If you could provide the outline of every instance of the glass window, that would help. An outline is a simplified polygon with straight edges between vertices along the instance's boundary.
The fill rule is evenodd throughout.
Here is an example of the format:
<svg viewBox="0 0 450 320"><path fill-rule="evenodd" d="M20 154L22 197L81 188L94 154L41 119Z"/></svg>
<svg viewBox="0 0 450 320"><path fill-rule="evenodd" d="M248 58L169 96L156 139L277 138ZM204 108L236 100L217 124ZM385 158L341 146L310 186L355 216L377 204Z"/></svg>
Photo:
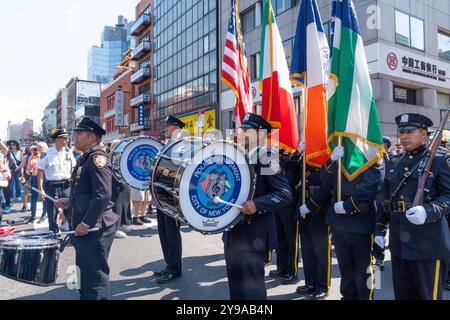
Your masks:
<svg viewBox="0 0 450 320"><path fill-rule="evenodd" d="M440 31L438 34L438 53L440 57L445 59L450 60L450 35Z"/></svg>
<svg viewBox="0 0 450 320"><path fill-rule="evenodd" d="M292 56L293 44L292 45L293 39L289 39L283 42L283 46L286 58L288 65L289 69L291 65Z"/></svg>
<svg viewBox="0 0 450 320"><path fill-rule="evenodd" d="M416 105L416 90L414 89L407 88L396 86L394 86L394 102L407 104Z"/></svg>
<svg viewBox="0 0 450 320"><path fill-rule="evenodd" d="M205 38L204 36L203 47L203 53L205 53L209 52L209 38L207 35Z"/></svg>
<svg viewBox="0 0 450 320"><path fill-rule="evenodd" d="M246 33L254 29L255 29L255 7L252 7L251 9L242 14L241 19L241 21L243 33Z"/></svg>
<svg viewBox="0 0 450 320"><path fill-rule="evenodd" d="M292 2L292 0L276 0L275 3L276 3L275 6L274 10L277 15L285 11L290 8L291 8Z"/></svg>
<svg viewBox="0 0 450 320"><path fill-rule="evenodd" d="M424 51L425 47L424 32L424 25L423 20L413 17L409 16L409 15L399 11L395 11L396 40L396 43L423 51Z"/></svg>
<svg viewBox="0 0 450 320"><path fill-rule="evenodd" d="M251 80L254 80L259 78L259 71L260 55L261 54L257 53L253 55L252 55L250 59L250 66Z"/></svg>

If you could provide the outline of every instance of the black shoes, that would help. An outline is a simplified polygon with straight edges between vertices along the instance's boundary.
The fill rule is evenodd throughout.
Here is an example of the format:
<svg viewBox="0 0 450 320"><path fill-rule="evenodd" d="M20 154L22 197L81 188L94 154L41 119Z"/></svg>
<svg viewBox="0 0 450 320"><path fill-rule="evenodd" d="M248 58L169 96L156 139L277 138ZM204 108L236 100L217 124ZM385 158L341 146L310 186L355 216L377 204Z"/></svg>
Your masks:
<svg viewBox="0 0 450 320"><path fill-rule="evenodd" d="M38 221L37 223L39 224L45 221L45 217L43 218L41 217Z"/></svg>
<svg viewBox="0 0 450 320"><path fill-rule="evenodd" d="M36 218L31 218L25 223L30 224L34 223L35 219Z"/></svg>
<svg viewBox="0 0 450 320"><path fill-rule="evenodd" d="M285 276L285 272L277 269L278 270L271 270L269 273L269 277L283 277Z"/></svg>
<svg viewBox="0 0 450 320"><path fill-rule="evenodd" d="M297 293L303 295L307 295L314 294L315 292L315 287L311 287L304 285L306 286L301 286L297 287L296 292Z"/></svg>
<svg viewBox="0 0 450 320"><path fill-rule="evenodd" d="M161 277L169 272L169 271L166 267L165 269L157 271L156 271L152 274L156 277Z"/></svg>
<svg viewBox="0 0 450 320"><path fill-rule="evenodd" d="M151 219L146 216L143 216L139 217L139 218L142 223L151 223L152 221Z"/></svg>
<svg viewBox="0 0 450 320"><path fill-rule="evenodd" d="M311 295L311 299L315 300L319 300L324 299L328 296L328 291L326 291L320 290L315 292Z"/></svg>
<svg viewBox="0 0 450 320"><path fill-rule="evenodd" d="M181 271L177 272L168 272L160 277L157 281L157 284L163 284L171 281L180 277L181 277Z"/></svg>
<svg viewBox="0 0 450 320"><path fill-rule="evenodd" d="M143 224L143 222L137 217L133 217L132 220L132 224L134 225L138 225L142 226Z"/></svg>
<svg viewBox="0 0 450 320"><path fill-rule="evenodd" d="M447 281L444 288L445 290L450 291L450 280L447 280Z"/></svg>
<svg viewBox="0 0 450 320"><path fill-rule="evenodd" d="M294 275L288 275L288 274L284 276L282 280L282 284L286 284L285 285L289 284L293 284L297 282L298 281L298 277Z"/></svg>

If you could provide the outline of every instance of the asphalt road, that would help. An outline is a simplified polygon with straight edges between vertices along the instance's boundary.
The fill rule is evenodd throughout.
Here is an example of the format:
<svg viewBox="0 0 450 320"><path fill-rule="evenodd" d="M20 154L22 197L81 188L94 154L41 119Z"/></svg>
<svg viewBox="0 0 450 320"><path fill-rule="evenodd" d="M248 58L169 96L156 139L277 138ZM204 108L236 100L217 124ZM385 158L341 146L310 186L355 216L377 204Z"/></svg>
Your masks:
<svg viewBox="0 0 450 320"><path fill-rule="evenodd" d="M111 270L110 274L112 298L118 300L229 300L225 265L221 235L215 235L205 236L187 227L182 227L183 251L183 273L182 277L166 284L158 285L152 271L158 270L164 267L155 218L152 223L144 226L134 226L127 238L114 240L109 259ZM73 285L75 257L73 247L68 246L60 256L59 275L56 284L48 287L39 287L10 280L0 275L0 299L37 300L73 300L78 299L78 292ZM300 300L305 298L295 293L296 287L304 284L302 264L299 266L300 281L296 284L290 285L282 285L280 279L266 278L269 300ZM374 294L375 300L390 300L394 298L392 286L390 255L387 251L385 271L377 273L376 288ZM332 283L328 300L335 300L340 299L339 287L340 283L340 274L335 255L333 252L332 267ZM11 217L29 217L29 212L4 215L4 220ZM33 225L17 225L18 230L33 230ZM275 269L276 254L273 254L273 264L266 268L266 276L270 270ZM450 292L446 291L445 299L450 301ZM13 209L19 210L19 204L14 204Z"/></svg>

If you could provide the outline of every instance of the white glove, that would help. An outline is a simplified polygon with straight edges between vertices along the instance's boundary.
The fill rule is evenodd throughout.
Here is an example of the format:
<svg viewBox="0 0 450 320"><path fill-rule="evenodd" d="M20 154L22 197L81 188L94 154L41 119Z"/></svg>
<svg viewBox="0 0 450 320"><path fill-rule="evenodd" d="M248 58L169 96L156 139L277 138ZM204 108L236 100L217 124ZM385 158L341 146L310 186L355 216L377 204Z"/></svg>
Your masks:
<svg viewBox="0 0 450 320"><path fill-rule="evenodd" d="M416 225L422 225L424 224L427 217L427 215L424 207L422 206L417 206L410 209L406 212L406 218L412 223Z"/></svg>
<svg viewBox="0 0 450 320"><path fill-rule="evenodd" d="M307 208L307 206L305 204L301 206L299 210L300 210L300 214L301 214L304 219L306 215L312 212Z"/></svg>
<svg viewBox="0 0 450 320"><path fill-rule="evenodd" d="M381 248L384 249L385 247L385 238L382 236L376 236L374 240L377 245Z"/></svg>
<svg viewBox="0 0 450 320"><path fill-rule="evenodd" d="M306 150L306 143L305 141L301 141L298 145L298 148L300 152L304 152L302 151Z"/></svg>
<svg viewBox="0 0 450 320"><path fill-rule="evenodd" d="M344 208L343 201L339 201L341 202L336 202L334 205L334 209L337 214L346 214L346 212Z"/></svg>
<svg viewBox="0 0 450 320"><path fill-rule="evenodd" d="M330 157L332 161L336 161L340 158L344 156L344 147L340 146L337 146L333 151Z"/></svg>

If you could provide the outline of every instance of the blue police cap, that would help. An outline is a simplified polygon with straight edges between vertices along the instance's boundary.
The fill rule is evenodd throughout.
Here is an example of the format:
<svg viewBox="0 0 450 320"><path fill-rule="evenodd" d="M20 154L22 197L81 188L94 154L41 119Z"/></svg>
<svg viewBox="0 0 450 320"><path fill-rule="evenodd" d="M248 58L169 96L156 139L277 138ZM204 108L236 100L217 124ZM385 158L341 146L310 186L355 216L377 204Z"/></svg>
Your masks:
<svg viewBox="0 0 450 320"><path fill-rule="evenodd" d="M106 131L94 121L88 117L84 117L78 125L73 131L83 131L92 132L94 133L102 136L106 134Z"/></svg>
<svg viewBox="0 0 450 320"><path fill-rule="evenodd" d="M419 128L427 129L432 126L433 126L433 122L427 117L420 114L410 113L407 113L400 115L395 118L397 126L398 126L398 131L402 131L418 129Z"/></svg>
<svg viewBox="0 0 450 320"><path fill-rule="evenodd" d="M64 128L59 128L51 130L49 137L52 139L61 138L67 138L68 140L69 136L67 130Z"/></svg>
<svg viewBox="0 0 450 320"><path fill-rule="evenodd" d="M173 125L177 126L181 128L183 128L185 127L185 123L179 119L173 116L168 115L164 122L164 125Z"/></svg>
<svg viewBox="0 0 450 320"><path fill-rule="evenodd" d="M247 113L244 117L244 120L240 128L252 128L257 130L264 129L268 131L269 132L271 132L272 128L271 124L268 122L262 117L256 114L251 113Z"/></svg>

